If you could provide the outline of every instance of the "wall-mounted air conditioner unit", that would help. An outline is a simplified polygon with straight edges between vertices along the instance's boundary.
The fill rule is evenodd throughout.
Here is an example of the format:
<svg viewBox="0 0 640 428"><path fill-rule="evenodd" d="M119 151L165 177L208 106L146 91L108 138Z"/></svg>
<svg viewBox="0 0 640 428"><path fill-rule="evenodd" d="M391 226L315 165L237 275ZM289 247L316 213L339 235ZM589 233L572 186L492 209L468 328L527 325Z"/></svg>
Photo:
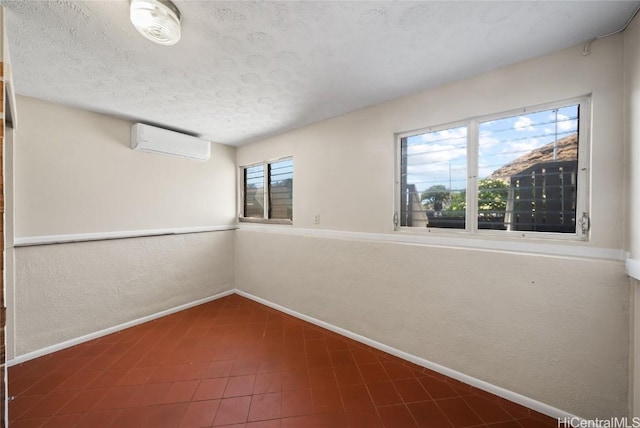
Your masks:
<svg viewBox="0 0 640 428"><path fill-rule="evenodd" d="M176 132L139 123L131 126L131 148L134 150L147 152L158 153L191 159L205 161L210 158L210 142L199 139L199 138Z"/></svg>

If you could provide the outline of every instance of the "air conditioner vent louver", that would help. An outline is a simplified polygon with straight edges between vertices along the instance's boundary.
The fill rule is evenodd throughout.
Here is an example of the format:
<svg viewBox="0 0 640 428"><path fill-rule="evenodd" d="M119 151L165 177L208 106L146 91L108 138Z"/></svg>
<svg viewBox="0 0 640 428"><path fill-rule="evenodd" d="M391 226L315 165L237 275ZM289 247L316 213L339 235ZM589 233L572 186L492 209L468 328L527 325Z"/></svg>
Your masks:
<svg viewBox="0 0 640 428"><path fill-rule="evenodd" d="M131 126L131 148L134 150L147 152L164 154L184 158L205 161L210 158L210 142L191 136L177 132L155 127L148 125L138 123Z"/></svg>

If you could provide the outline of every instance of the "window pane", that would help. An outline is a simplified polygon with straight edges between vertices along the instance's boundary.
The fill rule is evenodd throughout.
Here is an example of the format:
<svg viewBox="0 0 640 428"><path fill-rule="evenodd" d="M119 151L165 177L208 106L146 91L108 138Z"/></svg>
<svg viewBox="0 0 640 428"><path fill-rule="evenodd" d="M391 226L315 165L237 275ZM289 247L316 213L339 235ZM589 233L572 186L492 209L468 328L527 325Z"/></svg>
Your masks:
<svg viewBox="0 0 640 428"><path fill-rule="evenodd" d="M478 228L483 229L576 233L576 191L577 187L579 104L551 109L479 123Z"/></svg>
<svg viewBox="0 0 640 428"><path fill-rule="evenodd" d="M269 218L276 219L287 219L292 220L292 193L293 171L293 161L290 159L269 164L269 196L270 200L269 207Z"/></svg>
<svg viewBox="0 0 640 428"><path fill-rule="evenodd" d="M467 126L463 126L401 138L401 200L400 225L408 227L432 227L465 229L467 173Z"/></svg>
<svg viewBox="0 0 640 428"><path fill-rule="evenodd" d="M264 193L263 189L264 183L264 165L257 165L259 166L248 167L244 169L244 217L260 218L264 218Z"/></svg>

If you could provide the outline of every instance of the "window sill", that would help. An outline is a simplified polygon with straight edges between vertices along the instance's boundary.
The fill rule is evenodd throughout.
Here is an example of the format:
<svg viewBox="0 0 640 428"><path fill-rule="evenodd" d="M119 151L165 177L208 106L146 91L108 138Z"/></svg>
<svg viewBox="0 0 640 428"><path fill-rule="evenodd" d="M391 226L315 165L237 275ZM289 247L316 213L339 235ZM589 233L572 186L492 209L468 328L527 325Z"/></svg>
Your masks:
<svg viewBox="0 0 640 428"><path fill-rule="evenodd" d="M270 233L325 238L394 243L399 244L419 245L437 248L453 248L483 251L531 254L546 256L571 257L623 261L627 259L627 255L625 251L618 249L595 247L584 241L535 240L511 239L500 239L494 235L492 236L438 234L421 233L398 231L387 233L360 232L324 229L298 228L280 228L257 224L253 225L247 224L239 227L239 231Z"/></svg>
<svg viewBox="0 0 640 428"><path fill-rule="evenodd" d="M519 241L542 242L584 243L589 241L588 235L580 235L576 233L541 232L527 231L511 231L501 230L479 229L473 231L461 229L406 227L399 227L394 231L401 234L423 236L433 236L457 238L461 238L475 240L498 240L511 241L515 240Z"/></svg>
<svg viewBox="0 0 640 428"><path fill-rule="evenodd" d="M243 223L251 223L268 224L291 225L293 225L293 221L288 219L269 219L257 218L243 217L239 217L238 220Z"/></svg>

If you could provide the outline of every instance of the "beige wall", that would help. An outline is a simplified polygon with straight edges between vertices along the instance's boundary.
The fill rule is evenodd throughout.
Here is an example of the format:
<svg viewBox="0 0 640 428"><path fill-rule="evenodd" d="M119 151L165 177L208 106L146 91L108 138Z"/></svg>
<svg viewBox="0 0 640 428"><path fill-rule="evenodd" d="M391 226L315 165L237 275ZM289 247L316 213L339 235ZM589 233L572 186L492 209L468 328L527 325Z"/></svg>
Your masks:
<svg viewBox="0 0 640 428"><path fill-rule="evenodd" d="M234 231L217 232L63 244L16 248L15 329L15 355L19 356L146 316L212 296L233 288L233 259Z"/></svg>
<svg viewBox="0 0 640 428"><path fill-rule="evenodd" d="M634 265L637 271L640 264L640 224L638 220L640 216L640 17L636 17L624 33L624 39L625 115L626 122L625 127L628 152L626 158L628 162L627 166L628 182L627 192L628 197L628 215L627 219L628 230L627 239L625 243L631 259L628 263ZM635 295L632 318L632 340L631 359L632 385L631 389L633 398L631 408L633 415L640 417L640 282L632 281L631 286ZM636 271L636 278L639 278Z"/></svg>
<svg viewBox="0 0 640 428"><path fill-rule="evenodd" d="M17 106L21 124L14 141L15 172L15 235L21 237L208 226L233 225L235 216L235 148L212 144L212 156L208 162L200 162L133 151L129 147L129 122L115 118L19 96ZM7 254L13 256L15 279L11 293L13 304L7 309L14 339L8 352L10 359L184 304L200 300L233 288L233 230L205 233L12 248Z"/></svg>
<svg viewBox="0 0 640 428"><path fill-rule="evenodd" d="M636 17L624 33L624 60L625 64L624 73L625 81L626 133L626 138L629 150L628 158L629 162L629 183L628 193L629 219L637 219L640 214L640 18ZM640 223L636 221L628 221L629 230L627 246L632 258L640 263Z"/></svg>
<svg viewBox="0 0 640 428"><path fill-rule="evenodd" d="M448 246L363 242L327 230L323 238L304 231L308 228L401 235L392 231L394 176L394 133L592 93L591 152L591 240L585 243L554 242L560 250L567 246L623 250L623 137L622 36L615 36L593 43L591 56L582 56L582 45L469 79L359 111L237 149L237 165L288 155L294 156L294 226L242 226L236 240L236 287L311 316L582 417L608 417L628 414L629 303L630 293L621 260L507 253L478 249L455 249ZM476 241L480 247L492 244L485 238ZM320 214L320 225L312 225L316 214ZM536 242L517 239L518 244Z"/></svg>
<svg viewBox="0 0 640 428"><path fill-rule="evenodd" d="M235 179L234 148L213 143L211 157L207 163L130 150L130 122L22 96L16 100L20 123L19 139L15 156L15 190L16 236L21 237L203 226L211 226L233 224L235 217Z"/></svg>

